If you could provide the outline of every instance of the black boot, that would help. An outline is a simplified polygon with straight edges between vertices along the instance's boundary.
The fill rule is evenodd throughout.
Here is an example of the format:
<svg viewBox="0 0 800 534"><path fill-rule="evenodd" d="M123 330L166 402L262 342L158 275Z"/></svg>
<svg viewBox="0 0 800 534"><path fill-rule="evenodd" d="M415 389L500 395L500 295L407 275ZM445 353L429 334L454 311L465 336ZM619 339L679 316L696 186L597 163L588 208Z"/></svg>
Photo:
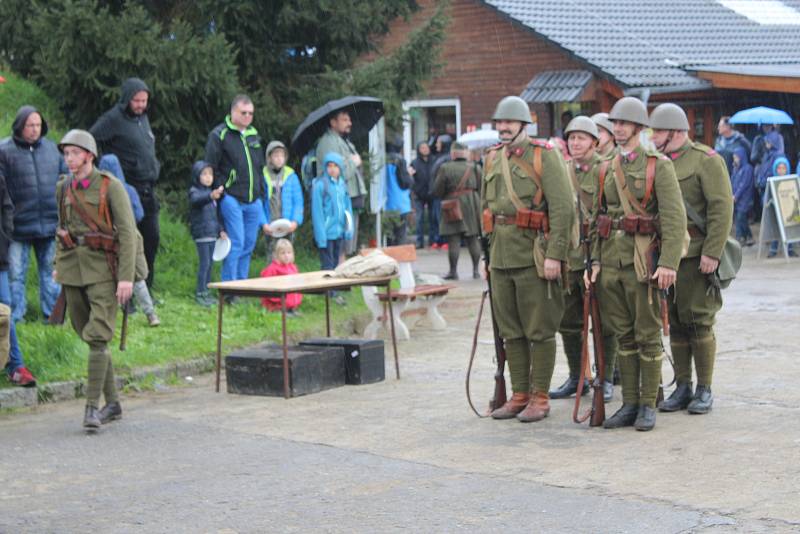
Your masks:
<svg viewBox="0 0 800 534"><path fill-rule="evenodd" d="M673 412L686 409L692 399L692 382L679 382L671 395L665 400L659 403L658 406L659 411L666 412Z"/></svg>
<svg viewBox="0 0 800 534"><path fill-rule="evenodd" d="M477 279L476 280L481 278L481 275L479 270L476 266L473 270L473 274L472 275L473 279Z"/></svg>
<svg viewBox="0 0 800 534"><path fill-rule="evenodd" d="M577 394L578 378L570 376L560 387L549 392L550 399L557 399L568 398L571 396ZM582 393L583 395L587 395L590 388L588 380L584 379L584 385Z"/></svg>
<svg viewBox="0 0 800 534"><path fill-rule="evenodd" d="M604 403L610 402L613 398L614 384L610 381L604 379L603 388Z"/></svg>
<svg viewBox="0 0 800 534"><path fill-rule="evenodd" d="M456 271L450 271L441 277L445 280L457 280L459 279L458 275Z"/></svg>
<svg viewBox="0 0 800 534"><path fill-rule="evenodd" d="M117 420L122 418L122 413L121 406L119 402L113 402L105 405L98 413L98 417L101 423L105 424L112 421Z"/></svg>
<svg viewBox="0 0 800 534"><path fill-rule="evenodd" d="M97 408L92 406L87 405L85 409L85 414L83 422L83 426L87 432L95 432L101 427L101 422L98 416L99 412Z"/></svg>
<svg viewBox="0 0 800 534"><path fill-rule="evenodd" d="M693 397L688 405L688 412L691 414L705 414L711 411L713 403L713 397L710 386L698 385Z"/></svg>
<svg viewBox="0 0 800 534"><path fill-rule="evenodd" d="M656 415L655 409L646 405L639 406L639 409L634 424L635 429L639 431L649 431L653 429L655 425Z"/></svg>
<svg viewBox="0 0 800 534"><path fill-rule="evenodd" d="M614 429L628 426L632 426L637 418L637 416L639 409L638 405L632 404L623 404L621 408L612 416L604 421L603 427L607 429Z"/></svg>

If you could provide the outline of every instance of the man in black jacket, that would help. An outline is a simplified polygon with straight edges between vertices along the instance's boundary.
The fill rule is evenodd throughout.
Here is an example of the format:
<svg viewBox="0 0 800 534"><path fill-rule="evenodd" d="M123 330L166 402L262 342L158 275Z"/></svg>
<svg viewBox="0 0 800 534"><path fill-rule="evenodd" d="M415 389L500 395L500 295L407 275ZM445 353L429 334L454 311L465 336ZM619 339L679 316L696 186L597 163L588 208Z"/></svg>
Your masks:
<svg viewBox="0 0 800 534"><path fill-rule="evenodd" d="M205 161L213 167L215 176L214 187L224 186L224 195L220 202L220 212L232 247L223 263L221 275L222 281L245 279L249 277L250 259L258 237L259 227L268 235L269 229L267 212L262 201L266 187L263 172L265 164L265 151L257 130L252 126L254 107L252 100L246 95L238 95L233 100L229 115L209 133L205 151Z"/></svg>
<svg viewBox="0 0 800 534"><path fill-rule="evenodd" d="M429 238L429 245L438 244L439 239L439 223L434 204L436 200L431 193L432 179L431 169L433 162L430 146L425 142L420 142L417 146L417 157L411 162L411 170L413 174L414 184L412 189L414 205L416 215L417 237L417 248L424 248L424 217L426 210L428 214Z"/></svg>
<svg viewBox="0 0 800 534"><path fill-rule="evenodd" d="M155 153L155 137L151 129L147 113L151 92L145 82L138 78L129 78L122 83L120 100L99 118L89 130L94 137L101 153L114 153L119 159L127 182L137 190L144 210L144 216L137 226L143 238L144 252L148 268L147 286L152 286L155 271L154 265L159 243L159 203L155 193L155 186L159 176L160 166Z"/></svg>
<svg viewBox="0 0 800 534"><path fill-rule="evenodd" d="M58 217L55 195L59 175L68 172L63 159L54 142L46 138L48 126L42 115L35 107L25 105L19 109L12 127L12 136L0 143L0 174L5 180L10 198L14 207L13 233L2 238L11 238L10 243L4 244L3 257L7 248L11 296L12 317L15 322L22 319L26 311L26 283L30 249L34 249L38 268L40 308L45 318L49 317L61 289L53 279L53 262L55 254L55 233Z"/></svg>

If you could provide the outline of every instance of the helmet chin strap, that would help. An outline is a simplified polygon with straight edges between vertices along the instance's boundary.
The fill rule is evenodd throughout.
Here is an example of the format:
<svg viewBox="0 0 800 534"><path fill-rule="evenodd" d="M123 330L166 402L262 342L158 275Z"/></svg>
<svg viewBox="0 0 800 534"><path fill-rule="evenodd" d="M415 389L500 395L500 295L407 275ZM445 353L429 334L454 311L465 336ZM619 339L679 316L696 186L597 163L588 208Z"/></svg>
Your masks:
<svg viewBox="0 0 800 534"><path fill-rule="evenodd" d="M525 129L525 123L521 123L521 127L519 131L507 142L503 143L507 145L512 145L524 131Z"/></svg>
<svg viewBox="0 0 800 534"><path fill-rule="evenodd" d="M670 130L665 141L662 145L658 146L658 144L656 147L658 151L664 153L667 147L672 141L674 137L675 131L676 130Z"/></svg>

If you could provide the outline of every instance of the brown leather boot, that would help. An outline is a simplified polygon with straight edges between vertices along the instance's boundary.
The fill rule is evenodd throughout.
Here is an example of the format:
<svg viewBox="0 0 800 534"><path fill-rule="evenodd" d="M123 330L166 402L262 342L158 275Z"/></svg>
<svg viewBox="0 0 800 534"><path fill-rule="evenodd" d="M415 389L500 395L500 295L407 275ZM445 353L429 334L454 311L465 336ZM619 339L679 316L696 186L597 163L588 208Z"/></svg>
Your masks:
<svg viewBox="0 0 800 534"><path fill-rule="evenodd" d="M547 393L536 391L531 397L529 402L523 411L517 414L517 419L521 422L534 422L539 421L548 416L550 409L549 400L549 396Z"/></svg>
<svg viewBox="0 0 800 534"><path fill-rule="evenodd" d="M515 417L519 413L524 410L530 399L530 395L526 393L513 393L512 397L503 405L491 412L491 417L495 419L510 419Z"/></svg>

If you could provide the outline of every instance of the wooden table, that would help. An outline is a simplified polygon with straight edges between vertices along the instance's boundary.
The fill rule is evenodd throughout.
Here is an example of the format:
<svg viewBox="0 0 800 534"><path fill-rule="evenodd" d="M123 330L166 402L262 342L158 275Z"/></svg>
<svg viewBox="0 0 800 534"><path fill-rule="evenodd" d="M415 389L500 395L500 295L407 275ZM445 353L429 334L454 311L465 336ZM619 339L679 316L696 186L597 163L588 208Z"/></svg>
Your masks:
<svg viewBox="0 0 800 534"><path fill-rule="evenodd" d="M283 354L283 377L284 395L287 400L290 396L289 382L286 295L292 293L325 294L326 328L327 337L331 337L330 308L329 291L349 289L358 286L383 286L389 296L391 282L396 276L364 278L340 278L331 276L334 271L316 271L290 275L212 283L207 287L218 290L218 321L216 367L216 392L220 391L220 381L224 300L225 296L268 297L277 297L281 299L282 342ZM399 365L392 304L388 298L391 329L391 334L397 379L400 378Z"/></svg>

